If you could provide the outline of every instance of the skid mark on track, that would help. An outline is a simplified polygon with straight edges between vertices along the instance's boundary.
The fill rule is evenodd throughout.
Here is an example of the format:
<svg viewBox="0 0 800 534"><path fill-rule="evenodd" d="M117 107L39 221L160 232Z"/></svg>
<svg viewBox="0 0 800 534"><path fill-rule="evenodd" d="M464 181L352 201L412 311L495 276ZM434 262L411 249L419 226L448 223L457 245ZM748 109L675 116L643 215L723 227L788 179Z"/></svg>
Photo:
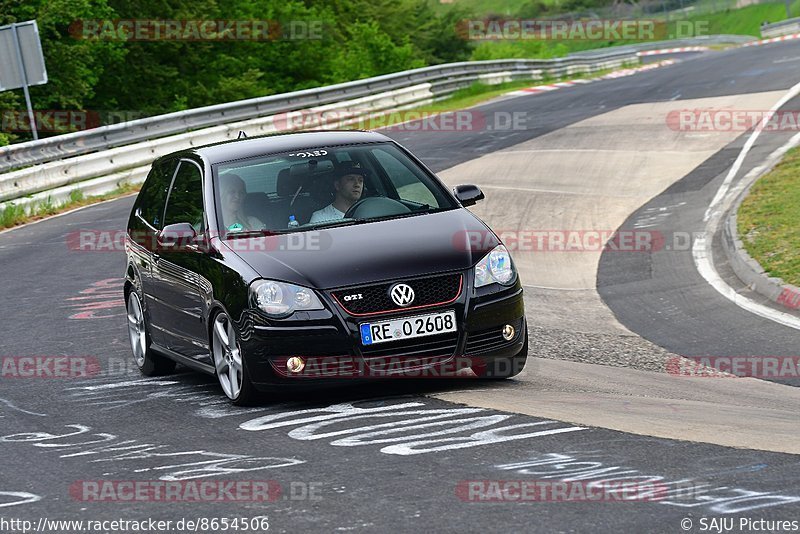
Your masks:
<svg viewBox="0 0 800 534"><path fill-rule="evenodd" d="M98 379L82 381L67 389L68 401L78 403L82 405L98 407L101 411L108 411L160 400L164 400L194 406L196 416L209 419L215 419L235 415L241 415L275 409L273 407L240 408L232 406L222 394L217 383L186 383L180 379L168 380L161 378L142 378L120 381L120 376L109 376Z"/></svg>

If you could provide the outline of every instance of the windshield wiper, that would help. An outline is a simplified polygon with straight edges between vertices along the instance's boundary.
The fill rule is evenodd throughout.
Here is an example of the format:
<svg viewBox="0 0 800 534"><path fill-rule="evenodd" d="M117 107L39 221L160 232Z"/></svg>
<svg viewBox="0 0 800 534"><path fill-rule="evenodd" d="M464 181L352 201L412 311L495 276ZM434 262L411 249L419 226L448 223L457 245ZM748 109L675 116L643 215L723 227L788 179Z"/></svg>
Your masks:
<svg viewBox="0 0 800 534"><path fill-rule="evenodd" d="M311 225L304 226L303 228L311 230L322 228L327 228L343 226L348 226L356 224L364 223L370 221L367 219L353 219L350 218L346 219L338 219L326 221L322 221L318 223Z"/></svg>
<svg viewBox="0 0 800 534"><path fill-rule="evenodd" d="M226 239L231 238L238 238L243 237L247 238L254 237L265 237L274 236L286 233L285 231L275 230L248 230L244 231L228 231L225 237Z"/></svg>

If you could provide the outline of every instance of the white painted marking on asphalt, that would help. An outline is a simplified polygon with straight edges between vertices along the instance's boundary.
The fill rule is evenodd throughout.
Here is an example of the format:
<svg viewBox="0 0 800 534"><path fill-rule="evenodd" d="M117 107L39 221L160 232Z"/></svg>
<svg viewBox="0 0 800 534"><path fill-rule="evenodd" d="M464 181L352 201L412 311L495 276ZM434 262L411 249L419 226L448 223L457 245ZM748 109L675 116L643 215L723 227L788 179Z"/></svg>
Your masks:
<svg viewBox="0 0 800 534"><path fill-rule="evenodd" d="M320 440L334 438L329 445L348 447L373 444L386 445L379 452L404 456L460 449L585 430L583 427L558 427L540 431L538 427L565 424L557 421L548 420L501 426L494 426L516 416L503 414L489 415L475 415L487 411L480 408L457 408L431 409L422 403L413 402L367 408L358 407L348 403L267 415L241 423L239 429L250 431L266 431L289 426L297 427L288 432L289 437L299 440ZM349 426L355 421L394 418L399 420L361 426ZM510 430L537 427L535 432L511 434ZM465 432L473 432L468 435L457 435ZM457 416L474 415L468 418ZM331 430L331 426L340 428Z"/></svg>
<svg viewBox="0 0 800 534"><path fill-rule="evenodd" d="M800 496L780 494L771 492L760 492L725 486L713 486L707 483L699 483L691 479L669 480L660 475L648 475L626 466L607 466L603 462L592 460L599 455L592 454L570 455L554 453L547 453L525 461L494 466L499 469L525 475L535 480L555 480L567 482L588 481L588 485L597 487L616 481L637 481L656 485L659 489L658 498L652 501L662 504L684 508L707 507L711 512L728 514L743 512L800 502Z"/></svg>
<svg viewBox="0 0 800 534"><path fill-rule="evenodd" d="M711 242L704 236L698 236L693 245L692 251L694 262L699 273L715 290L741 308L767 319L792 328L800 330L800 319L794 316L758 303L738 293L720 277L714 266ZM720 209L715 209L708 220L705 236L713 236L719 227L722 217L726 210L730 206L750 180L778 162L788 150L800 144L800 134L797 134L770 155L765 163L751 170L739 183L737 187L730 189L730 180L732 173L726 178L715 198L715 203L720 205ZM742 154L746 154L752 144L749 139L747 144L742 148ZM797 84L788 94L796 91L800 94L800 84ZM752 134L757 137L758 130ZM744 159L740 155L739 161ZM705 214L709 217L709 210Z"/></svg>
<svg viewBox="0 0 800 534"><path fill-rule="evenodd" d="M20 408L14 405L11 401L4 399L0 398L0 403L4 404L8 407L12 409L29 415L33 415L42 417L46 417L48 415L29 411Z"/></svg>
<svg viewBox="0 0 800 534"><path fill-rule="evenodd" d="M721 201L726 194L734 177L737 175L747 155L764 128L772 117L773 113L778 110L790 100L800 94L800 82L789 90L762 118L758 125L748 139L708 208L705 213L704 217L704 221L708 221L711 217L716 207Z"/></svg>
<svg viewBox="0 0 800 534"><path fill-rule="evenodd" d="M85 386L78 388L70 388L73 389L79 389L89 391L106 390L131 387L132 386L163 386L180 384L176 381L142 379L140 380L127 381L94 386Z"/></svg>
<svg viewBox="0 0 800 534"><path fill-rule="evenodd" d="M171 481L189 480L282 468L306 463L305 460L294 458L266 457L255 457L248 455L212 452L203 449L184 451L173 451L169 445L149 443L141 443L136 440L122 440L116 435L104 433L91 433L92 427L76 424L70 424L63 427L77 430L63 434L54 434L47 432L33 432L13 434L0 437L0 442L9 444L26 445L56 452L69 451L58 456L63 459L70 458L79 458L88 463L101 463L105 462L128 465L127 470L134 473L162 472L158 480ZM101 438L76 442L72 441L75 436L94 438ZM136 462L133 466L124 462Z"/></svg>
<svg viewBox="0 0 800 534"><path fill-rule="evenodd" d="M0 508L33 503L42 499L42 497L31 493L23 492L0 491L0 498L5 497L11 497L21 500L6 502L0 502Z"/></svg>

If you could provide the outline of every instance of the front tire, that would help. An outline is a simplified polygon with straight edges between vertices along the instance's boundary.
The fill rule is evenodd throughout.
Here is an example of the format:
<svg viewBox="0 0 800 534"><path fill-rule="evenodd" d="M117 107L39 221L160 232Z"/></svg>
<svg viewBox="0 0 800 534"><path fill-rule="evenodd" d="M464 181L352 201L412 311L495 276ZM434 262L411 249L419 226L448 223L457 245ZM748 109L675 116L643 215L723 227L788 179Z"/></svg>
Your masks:
<svg viewBox="0 0 800 534"><path fill-rule="evenodd" d="M129 338L135 362L141 373L146 376L157 376L171 373L175 368L175 362L154 352L143 306L137 290L134 286L129 293L126 304Z"/></svg>
<svg viewBox="0 0 800 534"><path fill-rule="evenodd" d="M214 319L212 329L212 353L217 377L224 393L234 405L243 406L252 404L257 398L257 393L251 381L236 335L234 326L227 314L220 312Z"/></svg>

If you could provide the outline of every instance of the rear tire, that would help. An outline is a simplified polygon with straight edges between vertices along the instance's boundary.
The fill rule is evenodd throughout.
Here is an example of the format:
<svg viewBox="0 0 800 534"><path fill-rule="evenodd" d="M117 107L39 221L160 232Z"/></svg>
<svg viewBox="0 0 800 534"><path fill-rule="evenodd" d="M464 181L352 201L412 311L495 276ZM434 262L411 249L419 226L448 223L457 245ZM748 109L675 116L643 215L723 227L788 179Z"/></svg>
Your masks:
<svg viewBox="0 0 800 534"><path fill-rule="evenodd" d="M126 304L129 338L135 362L141 373L146 376L159 376L173 372L176 365L174 361L155 353L153 349L145 312L137 288L133 286L129 293Z"/></svg>

